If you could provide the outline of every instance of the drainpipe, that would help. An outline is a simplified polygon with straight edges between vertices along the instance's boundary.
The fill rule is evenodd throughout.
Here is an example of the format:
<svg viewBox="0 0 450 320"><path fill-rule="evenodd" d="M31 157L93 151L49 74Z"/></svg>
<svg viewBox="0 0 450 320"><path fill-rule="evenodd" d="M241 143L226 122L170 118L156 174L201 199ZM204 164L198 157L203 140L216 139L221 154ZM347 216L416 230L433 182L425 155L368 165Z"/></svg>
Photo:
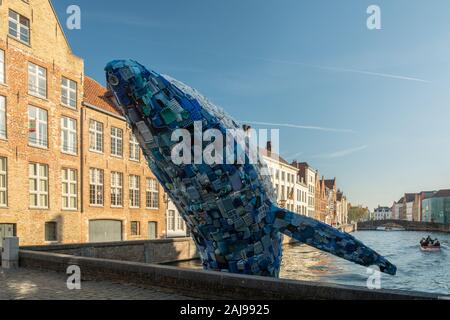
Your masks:
<svg viewBox="0 0 450 320"><path fill-rule="evenodd" d="M85 112L83 103L81 104L80 115L80 207L81 205L80 211L82 215L84 212L84 143L83 145L84 138L83 140L84 132L84 112Z"/></svg>

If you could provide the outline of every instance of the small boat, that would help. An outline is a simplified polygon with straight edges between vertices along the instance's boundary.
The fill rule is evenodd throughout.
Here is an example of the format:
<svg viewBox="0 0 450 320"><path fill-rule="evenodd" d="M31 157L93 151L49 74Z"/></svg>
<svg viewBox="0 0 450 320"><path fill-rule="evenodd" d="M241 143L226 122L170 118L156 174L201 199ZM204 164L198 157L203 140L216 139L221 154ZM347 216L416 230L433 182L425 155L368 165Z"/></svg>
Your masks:
<svg viewBox="0 0 450 320"><path fill-rule="evenodd" d="M439 246L424 246L420 245L420 246L421 251L428 252L437 252L441 250L441 247Z"/></svg>
<svg viewBox="0 0 450 320"><path fill-rule="evenodd" d="M420 242L420 247L421 251L428 252L436 252L441 250L441 246L439 241L436 239L432 240L430 236L427 239L423 238Z"/></svg>

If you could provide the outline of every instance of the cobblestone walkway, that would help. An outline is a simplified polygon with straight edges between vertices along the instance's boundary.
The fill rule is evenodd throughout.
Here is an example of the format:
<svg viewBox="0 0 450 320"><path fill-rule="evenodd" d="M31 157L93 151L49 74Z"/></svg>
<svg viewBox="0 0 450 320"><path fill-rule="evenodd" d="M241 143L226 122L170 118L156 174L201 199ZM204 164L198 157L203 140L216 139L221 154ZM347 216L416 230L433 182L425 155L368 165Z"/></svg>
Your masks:
<svg viewBox="0 0 450 320"><path fill-rule="evenodd" d="M106 281L83 281L81 285L81 290L71 290L67 289L66 282L67 278L64 274L60 274L52 272L31 270L22 268L15 271L8 271L0 269L0 300L95 300L175 300L196 299L194 298L179 294L172 290L158 287L143 287Z"/></svg>

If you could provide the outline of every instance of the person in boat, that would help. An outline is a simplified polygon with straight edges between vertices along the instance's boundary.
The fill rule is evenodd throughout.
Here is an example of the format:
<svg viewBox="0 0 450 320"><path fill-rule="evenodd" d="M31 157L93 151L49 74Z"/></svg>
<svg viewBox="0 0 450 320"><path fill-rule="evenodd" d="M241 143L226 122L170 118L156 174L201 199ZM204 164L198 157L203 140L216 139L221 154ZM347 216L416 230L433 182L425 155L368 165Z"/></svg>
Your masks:
<svg viewBox="0 0 450 320"><path fill-rule="evenodd" d="M436 247L440 247L440 243L437 238L436 240L435 238L434 244L432 244Z"/></svg>
<svg viewBox="0 0 450 320"><path fill-rule="evenodd" d="M424 238L422 238L420 242L421 246L426 246L427 244L426 243L426 239Z"/></svg>
<svg viewBox="0 0 450 320"><path fill-rule="evenodd" d="M433 241L429 235L426 239L423 238L420 243L422 247L427 247L431 245L431 246L433 245Z"/></svg>

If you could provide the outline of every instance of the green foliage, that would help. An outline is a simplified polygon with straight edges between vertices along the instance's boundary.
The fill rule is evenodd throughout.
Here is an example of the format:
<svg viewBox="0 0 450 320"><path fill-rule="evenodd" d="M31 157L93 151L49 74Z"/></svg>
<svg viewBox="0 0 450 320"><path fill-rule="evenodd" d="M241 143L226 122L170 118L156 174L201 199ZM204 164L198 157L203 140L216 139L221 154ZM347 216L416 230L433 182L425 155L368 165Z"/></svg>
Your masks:
<svg viewBox="0 0 450 320"><path fill-rule="evenodd" d="M365 220L369 219L370 213L371 212L367 209L369 208L364 208L360 206L356 206L356 207L351 206L349 207L348 216L348 220L351 221L358 221Z"/></svg>

